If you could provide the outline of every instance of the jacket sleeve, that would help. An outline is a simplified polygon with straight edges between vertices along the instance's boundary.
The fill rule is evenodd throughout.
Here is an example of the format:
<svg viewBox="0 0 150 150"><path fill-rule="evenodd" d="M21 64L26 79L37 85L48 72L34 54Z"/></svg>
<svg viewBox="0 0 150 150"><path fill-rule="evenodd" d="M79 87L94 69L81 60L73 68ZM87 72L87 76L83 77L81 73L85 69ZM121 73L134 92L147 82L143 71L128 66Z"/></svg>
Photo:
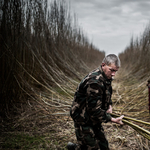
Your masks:
<svg viewBox="0 0 150 150"><path fill-rule="evenodd" d="M109 105L112 105L112 100L110 96L110 100ZM110 92L112 96L112 87L110 87Z"/></svg>
<svg viewBox="0 0 150 150"><path fill-rule="evenodd" d="M102 105L106 105L104 104L105 102L103 98L104 87L103 89L103 87L96 83L91 83L93 84L89 84L87 88L87 111L90 117L90 120L94 123L100 123L105 122L105 123L111 120L111 115L105 112L108 111L103 109L102 110Z"/></svg>

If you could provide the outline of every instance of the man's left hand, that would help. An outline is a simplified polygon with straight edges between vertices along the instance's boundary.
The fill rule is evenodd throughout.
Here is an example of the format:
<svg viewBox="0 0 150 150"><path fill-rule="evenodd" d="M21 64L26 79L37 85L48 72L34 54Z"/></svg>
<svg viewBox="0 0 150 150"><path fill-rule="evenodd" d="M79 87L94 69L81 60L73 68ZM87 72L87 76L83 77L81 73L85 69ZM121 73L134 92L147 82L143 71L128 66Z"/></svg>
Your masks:
<svg viewBox="0 0 150 150"><path fill-rule="evenodd" d="M109 113L112 113L112 107L113 106L109 105L109 109L105 112Z"/></svg>

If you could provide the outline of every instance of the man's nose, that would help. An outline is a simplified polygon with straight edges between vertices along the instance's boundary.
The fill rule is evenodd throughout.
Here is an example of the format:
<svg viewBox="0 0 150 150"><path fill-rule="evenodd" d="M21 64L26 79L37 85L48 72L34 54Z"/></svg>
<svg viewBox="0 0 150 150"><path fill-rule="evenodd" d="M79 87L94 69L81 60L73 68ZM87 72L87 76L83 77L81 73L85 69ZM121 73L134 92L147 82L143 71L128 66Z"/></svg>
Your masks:
<svg viewBox="0 0 150 150"><path fill-rule="evenodd" d="M112 73L112 76L115 76L116 72L114 70Z"/></svg>

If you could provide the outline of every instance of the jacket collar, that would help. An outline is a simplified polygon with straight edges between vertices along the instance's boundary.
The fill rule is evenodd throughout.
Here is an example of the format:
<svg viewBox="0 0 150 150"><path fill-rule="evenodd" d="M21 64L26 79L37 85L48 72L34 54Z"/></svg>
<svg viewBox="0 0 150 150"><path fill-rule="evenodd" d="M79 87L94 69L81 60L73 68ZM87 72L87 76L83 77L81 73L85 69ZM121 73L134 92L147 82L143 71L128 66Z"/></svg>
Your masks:
<svg viewBox="0 0 150 150"><path fill-rule="evenodd" d="M113 79L108 79L104 72L103 71L101 66L100 65L99 69L102 75L100 78L100 79L104 81L108 84L111 84L112 80Z"/></svg>

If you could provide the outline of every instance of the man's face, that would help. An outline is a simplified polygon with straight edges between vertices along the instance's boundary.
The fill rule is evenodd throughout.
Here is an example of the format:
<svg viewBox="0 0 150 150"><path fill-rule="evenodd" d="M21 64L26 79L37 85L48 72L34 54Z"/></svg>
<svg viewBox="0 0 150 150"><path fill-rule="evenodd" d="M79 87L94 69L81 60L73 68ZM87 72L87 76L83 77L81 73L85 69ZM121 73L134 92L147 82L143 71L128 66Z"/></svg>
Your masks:
<svg viewBox="0 0 150 150"><path fill-rule="evenodd" d="M102 63L102 69L108 79L113 79L113 78L118 70L119 68L120 67L116 67L115 64L110 64L109 66L104 63Z"/></svg>

